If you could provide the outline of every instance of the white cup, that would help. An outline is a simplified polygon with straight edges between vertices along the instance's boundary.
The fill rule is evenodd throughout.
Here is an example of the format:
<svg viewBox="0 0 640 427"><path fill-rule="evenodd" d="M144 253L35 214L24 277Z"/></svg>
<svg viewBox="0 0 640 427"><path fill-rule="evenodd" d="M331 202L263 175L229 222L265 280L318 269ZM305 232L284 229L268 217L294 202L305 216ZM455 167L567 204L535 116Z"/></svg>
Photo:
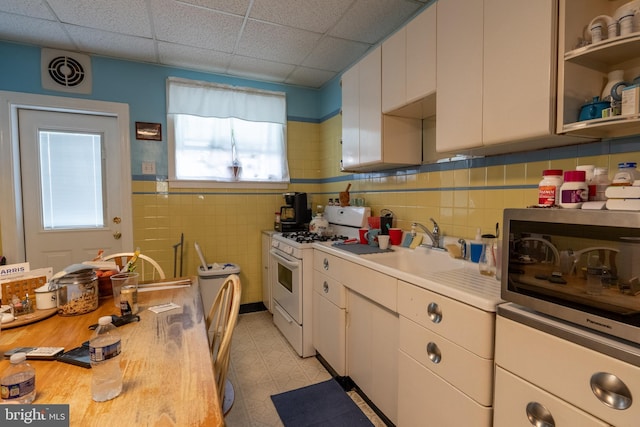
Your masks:
<svg viewBox="0 0 640 427"><path fill-rule="evenodd" d="M602 25L598 23L594 25L590 28L592 39L592 43L598 43L602 41Z"/></svg>
<svg viewBox="0 0 640 427"><path fill-rule="evenodd" d="M380 249L387 249L389 246L390 236L388 235L382 235L378 234L377 239L378 237L378 244Z"/></svg>
<svg viewBox="0 0 640 427"><path fill-rule="evenodd" d="M632 33L633 31L633 22L634 16L635 15L632 14L621 17L619 22L620 26L620 34L621 36L625 36Z"/></svg>

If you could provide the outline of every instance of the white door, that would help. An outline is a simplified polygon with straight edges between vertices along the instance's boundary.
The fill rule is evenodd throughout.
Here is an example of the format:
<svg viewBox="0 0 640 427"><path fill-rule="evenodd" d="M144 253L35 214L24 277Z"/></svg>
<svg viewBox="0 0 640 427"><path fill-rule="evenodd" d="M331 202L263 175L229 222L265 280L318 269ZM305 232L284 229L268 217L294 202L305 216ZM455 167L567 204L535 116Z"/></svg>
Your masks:
<svg viewBox="0 0 640 427"><path fill-rule="evenodd" d="M26 260L30 262L32 268L51 267L56 272L71 264L91 259L102 249L107 253L120 252L124 249L120 240L122 219L120 150L118 122L115 117L86 114L20 109L18 113L23 212Z"/></svg>

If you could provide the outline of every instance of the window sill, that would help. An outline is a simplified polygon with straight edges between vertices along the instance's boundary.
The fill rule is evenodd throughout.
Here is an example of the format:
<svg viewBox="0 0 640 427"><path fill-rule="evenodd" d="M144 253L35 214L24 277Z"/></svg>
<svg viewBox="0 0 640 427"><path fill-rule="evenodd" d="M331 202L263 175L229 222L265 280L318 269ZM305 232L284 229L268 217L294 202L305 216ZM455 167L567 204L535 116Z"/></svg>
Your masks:
<svg viewBox="0 0 640 427"><path fill-rule="evenodd" d="M209 181L191 180L172 180L168 180L169 188L173 188L177 189L182 188L215 188L238 189L286 189L289 187L289 183L285 182L270 183L262 182L250 182L246 181L236 182Z"/></svg>

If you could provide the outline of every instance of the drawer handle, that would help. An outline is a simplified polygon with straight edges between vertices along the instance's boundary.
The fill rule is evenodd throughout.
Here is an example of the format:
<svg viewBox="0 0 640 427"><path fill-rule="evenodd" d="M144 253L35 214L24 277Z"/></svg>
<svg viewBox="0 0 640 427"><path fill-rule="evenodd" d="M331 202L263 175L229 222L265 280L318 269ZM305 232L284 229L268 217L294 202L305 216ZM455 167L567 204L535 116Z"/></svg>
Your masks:
<svg viewBox="0 0 640 427"><path fill-rule="evenodd" d="M323 291L326 293L330 292L329 291L329 286L327 282L328 281L324 281L323 286Z"/></svg>
<svg viewBox="0 0 640 427"><path fill-rule="evenodd" d="M441 362L442 356L441 352L438 346L433 342L429 342L426 347L427 353L430 360L435 364L437 364Z"/></svg>
<svg viewBox="0 0 640 427"><path fill-rule="evenodd" d="M429 303L427 309L428 316L433 323L439 323L442 319L442 313L437 303L433 302Z"/></svg>
<svg viewBox="0 0 640 427"><path fill-rule="evenodd" d="M329 262L327 258L324 258L323 263L323 267L325 270L329 270Z"/></svg>
<svg viewBox="0 0 640 427"><path fill-rule="evenodd" d="M600 372L593 375L590 380L591 389L595 396L603 403L607 406L617 410L626 410L632 405L632 398L631 393L625 383L616 376L612 374L603 372Z"/></svg>
<svg viewBox="0 0 640 427"><path fill-rule="evenodd" d="M555 427L555 422L550 412L546 407L541 404L537 402L529 402L526 407L526 411L527 417L531 425L538 427Z"/></svg>

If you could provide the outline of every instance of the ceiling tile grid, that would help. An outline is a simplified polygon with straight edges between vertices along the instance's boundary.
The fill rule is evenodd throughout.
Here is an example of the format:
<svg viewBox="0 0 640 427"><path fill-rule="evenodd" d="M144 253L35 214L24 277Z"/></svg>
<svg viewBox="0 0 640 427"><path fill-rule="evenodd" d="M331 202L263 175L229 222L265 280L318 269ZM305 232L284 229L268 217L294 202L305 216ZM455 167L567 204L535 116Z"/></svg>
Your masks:
<svg viewBox="0 0 640 427"><path fill-rule="evenodd" d="M0 5L0 40L10 41L124 59L165 65L300 86L318 88L356 62L370 49L403 25L432 0L29 0L1 0Z"/></svg>

